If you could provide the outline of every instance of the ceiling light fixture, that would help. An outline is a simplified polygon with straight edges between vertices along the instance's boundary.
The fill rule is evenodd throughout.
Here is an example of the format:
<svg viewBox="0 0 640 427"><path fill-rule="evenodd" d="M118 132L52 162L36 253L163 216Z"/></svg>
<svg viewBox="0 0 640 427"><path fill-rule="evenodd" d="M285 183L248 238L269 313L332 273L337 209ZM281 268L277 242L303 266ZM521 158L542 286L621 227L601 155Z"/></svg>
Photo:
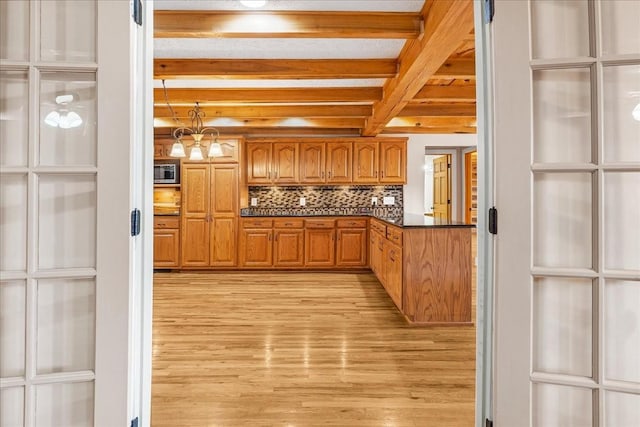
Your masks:
<svg viewBox="0 0 640 427"><path fill-rule="evenodd" d="M258 8L262 7L266 5L266 0L240 0L240 3L246 7L253 8Z"/></svg>
<svg viewBox="0 0 640 427"><path fill-rule="evenodd" d="M55 110L48 113L44 120L46 124L52 127L57 127L63 129L69 129L78 127L82 125L83 121L79 114L71 110L66 106L77 99L77 95L71 94L64 94L62 95L56 96L55 101L58 107Z"/></svg>
<svg viewBox="0 0 640 427"><path fill-rule="evenodd" d="M188 114L191 121L191 127L184 126L178 119L172 107L169 102L164 79L162 81L164 92L165 100L175 122L179 125L173 132L173 137L175 140L170 153L170 157L186 157L186 152L184 144L182 140L185 136L189 136L195 140L190 152L189 160L195 161L204 159L202 148L202 141L208 132L211 138L211 143L209 146L208 157L223 157L222 147L218 141L220 134L216 127L203 127L203 120L205 113L201 110L197 101L193 110L189 110ZM215 139L213 133L216 133Z"/></svg>

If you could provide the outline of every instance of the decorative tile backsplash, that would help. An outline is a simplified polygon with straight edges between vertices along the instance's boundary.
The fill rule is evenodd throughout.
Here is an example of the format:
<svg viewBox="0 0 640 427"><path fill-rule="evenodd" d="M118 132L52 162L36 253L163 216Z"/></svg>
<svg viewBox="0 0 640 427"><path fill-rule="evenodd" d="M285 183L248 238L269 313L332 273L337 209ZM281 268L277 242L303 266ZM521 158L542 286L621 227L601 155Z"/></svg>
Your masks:
<svg viewBox="0 0 640 427"><path fill-rule="evenodd" d="M248 187L249 199L256 198L258 206L242 209L242 216L263 215L358 215L375 214L381 216L397 216L403 213L403 185L377 186L352 185L354 186L290 186L268 187ZM394 205L383 205L383 197L394 197ZM372 197L378 197L377 205L372 205ZM305 206L300 205L300 198L305 198Z"/></svg>

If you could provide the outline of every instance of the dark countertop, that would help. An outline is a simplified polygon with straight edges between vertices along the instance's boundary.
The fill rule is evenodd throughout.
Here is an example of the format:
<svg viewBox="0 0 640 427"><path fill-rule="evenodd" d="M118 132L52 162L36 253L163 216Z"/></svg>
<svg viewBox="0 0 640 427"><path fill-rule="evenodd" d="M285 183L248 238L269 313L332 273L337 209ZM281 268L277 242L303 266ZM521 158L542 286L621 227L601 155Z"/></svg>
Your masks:
<svg viewBox="0 0 640 427"><path fill-rule="evenodd" d="M323 217L369 217L378 219L391 225L403 228L439 228L458 227L475 228L475 224L470 224L458 221L444 220L440 220L429 216L407 213L402 216L395 216L389 217L381 216L370 213L348 214L323 214L305 213L269 214L262 215L252 214L246 215L241 213L241 217L245 218L276 217L289 218L293 217L297 218L314 217L322 216Z"/></svg>
<svg viewBox="0 0 640 427"><path fill-rule="evenodd" d="M386 218L373 215L372 217L386 222L392 225L404 228L437 228L460 227L474 228L476 224L469 224L464 222L448 220L441 220L430 216L406 213L401 217L390 217Z"/></svg>

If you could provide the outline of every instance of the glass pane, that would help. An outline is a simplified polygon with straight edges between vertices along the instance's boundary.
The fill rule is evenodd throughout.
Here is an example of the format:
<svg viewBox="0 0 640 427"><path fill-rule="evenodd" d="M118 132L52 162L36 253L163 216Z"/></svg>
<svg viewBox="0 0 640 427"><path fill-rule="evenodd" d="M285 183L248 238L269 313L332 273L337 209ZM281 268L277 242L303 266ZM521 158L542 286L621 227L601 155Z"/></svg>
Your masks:
<svg viewBox="0 0 640 427"><path fill-rule="evenodd" d="M629 65L627 66L608 66L603 68L604 89L603 93L604 115L603 123L604 127L604 158L606 162L640 162L640 65ZM640 29L640 19L637 25Z"/></svg>
<svg viewBox="0 0 640 427"><path fill-rule="evenodd" d="M22 427L24 424L24 387L12 387L10 388L2 388L0 392L0 426L5 427Z"/></svg>
<svg viewBox="0 0 640 427"><path fill-rule="evenodd" d="M589 45L589 19L588 4L586 0L532 0L531 4L532 48L533 58L560 58L584 56L589 56L590 52Z"/></svg>
<svg viewBox="0 0 640 427"><path fill-rule="evenodd" d="M604 175L604 239L605 265L607 269L620 269L640 271L640 228L639 224L640 212L640 172L633 172L615 173L611 172Z"/></svg>
<svg viewBox="0 0 640 427"><path fill-rule="evenodd" d="M602 28L601 26L602 54L636 54L640 53L640 31L638 31L640 20L640 2L632 0L624 1L600 1Z"/></svg>
<svg viewBox="0 0 640 427"><path fill-rule="evenodd" d="M2 174L0 181L0 200L2 204L0 210L0 271L26 271L27 235L27 175Z"/></svg>
<svg viewBox="0 0 640 427"><path fill-rule="evenodd" d="M96 85L94 73L57 73L45 72L41 74L40 95L40 115L39 162L42 165L96 165Z"/></svg>
<svg viewBox="0 0 640 427"><path fill-rule="evenodd" d="M38 281L37 312L37 374L86 370L92 370L94 366L95 344L95 281L91 279L52 279Z"/></svg>
<svg viewBox="0 0 640 427"><path fill-rule="evenodd" d="M534 427L587 427L592 425L592 390L551 384L537 383L533 384L532 395L533 403L532 414Z"/></svg>
<svg viewBox="0 0 640 427"><path fill-rule="evenodd" d="M84 427L94 425L93 413L94 401L94 386L93 382L79 382L77 383L45 384L36 386L36 400L35 404L36 410L34 426L43 427L57 427L61 426L70 427Z"/></svg>
<svg viewBox="0 0 640 427"><path fill-rule="evenodd" d="M41 8L41 59L47 61L88 62L94 62L96 57L96 0L57 0L40 2Z"/></svg>
<svg viewBox="0 0 640 427"><path fill-rule="evenodd" d="M605 426L612 427L637 427L640 423L640 395L636 394L613 392L605 392Z"/></svg>
<svg viewBox="0 0 640 427"><path fill-rule="evenodd" d="M605 379L640 383L640 330L638 326L640 318L640 281L607 280L605 290L605 314L604 318L605 338Z"/></svg>
<svg viewBox="0 0 640 427"><path fill-rule="evenodd" d="M535 372L556 373L591 377L592 373L592 281L588 279L556 278L538 278L534 280L533 299L533 368Z"/></svg>
<svg viewBox="0 0 640 427"><path fill-rule="evenodd" d="M29 59L29 8L30 2L26 1L0 1L0 59L15 60L20 60L25 61Z"/></svg>
<svg viewBox="0 0 640 427"><path fill-rule="evenodd" d="M24 376L25 370L26 302L26 290L24 281L6 281L0 283L0 377L6 378L11 377Z"/></svg>
<svg viewBox="0 0 640 427"><path fill-rule="evenodd" d="M38 269L44 269L84 267L94 268L96 264L96 180L94 175L79 175L43 175L39 177L38 190L38 231L39 235L38 244Z"/></svg>
<svg viewBox="0 0 640 427"><path fill-rule="evenodd" d="M533 72L533 84L534 162L542 163L547 162L577 162L588 163L592 161L591 134L591 96L590 71L587 67L580 69L552 70L539 70Z"/></svg>
<svg viewBox="0 0 640 427"><path fill-rule="evenodd" d="M29 106L28 87L28 76L26 71L0 71L0 166L27 166L28 136L28 110ZM1 5L7 2L0 2Z"/></svg>
<svg viewBox="0 0 640 427"><path fill-rule="evenodd" d="M536 173L534 177L534 255L534 265L545 267L573 267L592 268L592 175L588 173Z"/></svg>

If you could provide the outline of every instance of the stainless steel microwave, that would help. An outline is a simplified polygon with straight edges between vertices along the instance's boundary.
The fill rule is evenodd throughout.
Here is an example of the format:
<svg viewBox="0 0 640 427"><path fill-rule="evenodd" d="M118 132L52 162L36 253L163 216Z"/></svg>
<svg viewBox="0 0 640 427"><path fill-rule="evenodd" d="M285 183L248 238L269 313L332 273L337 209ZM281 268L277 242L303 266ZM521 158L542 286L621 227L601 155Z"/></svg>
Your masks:
<svg viewBox="0 0 640 427"><path fill-rule="evenodd" d="M168 162L158 163L158 162L154 164L154 184L179 184L179 163L174 163Z"/></svg>

